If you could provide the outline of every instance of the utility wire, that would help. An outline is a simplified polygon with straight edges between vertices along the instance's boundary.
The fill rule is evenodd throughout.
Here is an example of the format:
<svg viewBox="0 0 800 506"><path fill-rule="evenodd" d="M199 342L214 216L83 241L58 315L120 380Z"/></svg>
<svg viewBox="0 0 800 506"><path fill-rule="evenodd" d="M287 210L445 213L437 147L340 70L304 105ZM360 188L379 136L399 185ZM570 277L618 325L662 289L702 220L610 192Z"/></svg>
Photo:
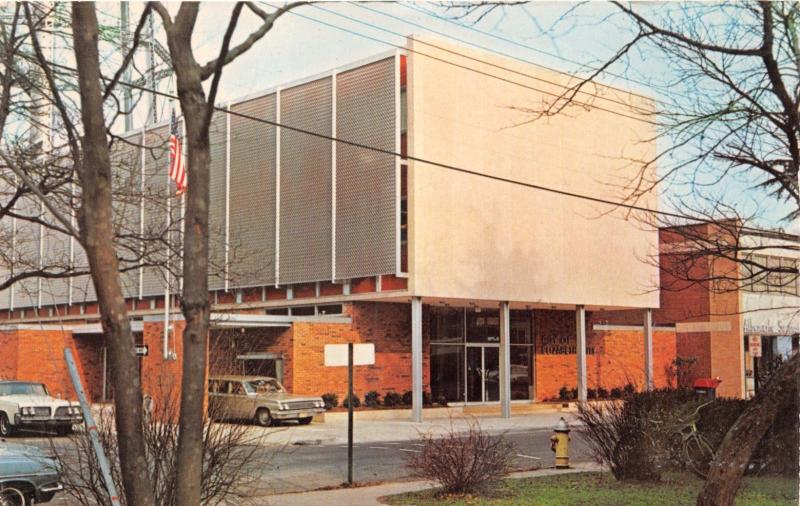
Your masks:
<svg viewBox="0 0 800 506"><path fill-rule="evenodd" d="M420 24L398 18L397 16L374 9L364 4L354 3L354 6L397 21L421 28L436 34L501 56L508 59L516 60L529 65L533 65L564 76L577 77L554 69L477 44L467 41L427 28ZM566 92L571 89L563 84L528 73L469 55L422 40L415 39L415 42L441 50L454 55L515 74L560 88ZM589 95L594 98L618 104L644 114L653 114L653 112L613 98L596 95L580 89L577 94ZM315 4L311 5L315 8L388 33L396 36L405 37L404 35L365 21L360 20L323 8ZM598 83L599 86L606 87L628 94L642 95ZM649 97L642 97L651 100Z"/></svg>
<svg viewBox="0 0 800 506"><path fill-rule="evenodd" d="M394 151L340 138L266 119L235 111L224 106L213 106L215 111L235 116L257 122L350 146L425 164L436 167L495 181L506 183L559 195L650 214L708 224L717 224L718 220L707 219L674 212L664 211L583 194L485 173L477 170L465 168L412 155L404 155ZM163 97L180 100L179 96L158 90L149 89L143 86L118 80L117 84L148 93L152 93ZM77 69L52 62L54 66L77 74ZM763 232L761 228L741 227L742 231ZM111 81L106 76L102 76L103 81Z"/></svg>
<svg viewBox="0 0 800 506"><path fill-rule="evenodd" d="M415 4L407 3L397 3L402 7L461 28L469 30L513 45L581 67L593 72L599 71L601 69L565 57L558 54L549 52L533 46L527 45L509 38L471 26L437 14L420 7ZM652 84L606 70L604 73L611 76L652 89ZM559 71L540 64L535 64L545 68L559 72Z"/></svg>
<svg viewBox="0 0 800 506"><path fill-rule="evenodd" d="M366 39L390 46L456 67L502 81L507 83L525 88L563 100L568 100L569 102L589 108L600 110L619 116L655 126L659 123L650 120L626 114L589 103L581 102L577 100L569 100L555 93L544 90L493 74L475 69L466 65L462 65L437 56L431 55L403 45L396 44L352 30L290 10L286 13L341 31Z"/></svg>

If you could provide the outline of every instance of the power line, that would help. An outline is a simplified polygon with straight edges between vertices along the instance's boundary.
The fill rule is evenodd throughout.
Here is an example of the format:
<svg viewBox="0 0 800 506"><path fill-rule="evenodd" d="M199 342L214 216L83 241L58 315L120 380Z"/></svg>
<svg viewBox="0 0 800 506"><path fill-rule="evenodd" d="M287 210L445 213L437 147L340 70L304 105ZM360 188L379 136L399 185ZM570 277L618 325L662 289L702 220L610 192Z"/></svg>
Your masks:
<svg viewBox="0 0 800 506"><path fill-rule="evenodd" d="M535 52L564 61L568 63L582 67L594 72L600 71L600 69L565 57L557 54L546 51L536 47L527 45L506 37L490 32L450 19L416 6L416 4L404 3L399 3L400 6L464 29L470 30L495 39ZM652 84L606 70L604 73L611 76L652 89ZM536 64L545 68L550 68L540 64Z"/></svg>
<svg viewBox="0 0 800 506"><path fill-rule="evenodd" d="M525 88L560 99L565 99L557 94L550 92L509 79L453 62L446 59L425 53L418 50L409 48L403 45L396 44L342 27L331 23L304 15L290 9L287 13L316 23L360 37L416 54L456 67L502 81L507 83ZM599 110L658 127L658 123L650 120L622 113L596 105L578 101L573 99L568 102Z"/></svg>
<svg viewBox="0 0 800 506"><path fill-rule="evenodd" d="M397 152L308 130L301 128L235 111L226 107L214 106L215 111L232 115L257 122L350 146L425 164L461 173L568 197L576 198L606 205L657 215L700 223L717 225L718 221L644 207L592 196L499 176L489 174L475 170L435 161L411 155L403 155ZM119 80L118 85L127 86L143 92L156 94L168 98L180 100L179 96ZM54 63L52 65L74 73L78 71L74 68ZM740 227L744 231L763 232L760 228ZM103 81L111 81L108 77L102 76Z"/></svg>
<svg viewBox="0 0 800 506"><path fill-rule="evenodd" d="M552 72L572 78L576 78L576 76L521 58L505 53L431 29L420 24L405 20L391 14L374 9L364 4L354 3L354 6L397 21L424 29L430 32L498 55L508 59L516 60L529 65L533 65ZM515 74L558 87L569 92L569 87L565 85L508 67L424 41L415 39L415 42L430 46L449 53ZM402 34L386 29L375 24L348 17L313 4L311 6L324 11L397 36L403 36ZM593 95L597 99L607 101L633 109L646 114L652 114L652 112L632 105L628 103L608 97ZM601 86L616 89L624 93L642 95L630 91L618 89L607 85L599 84ZM593 94L582 90L577 93L588 95ZM649 96L644 98L652 100Z"/></svg>

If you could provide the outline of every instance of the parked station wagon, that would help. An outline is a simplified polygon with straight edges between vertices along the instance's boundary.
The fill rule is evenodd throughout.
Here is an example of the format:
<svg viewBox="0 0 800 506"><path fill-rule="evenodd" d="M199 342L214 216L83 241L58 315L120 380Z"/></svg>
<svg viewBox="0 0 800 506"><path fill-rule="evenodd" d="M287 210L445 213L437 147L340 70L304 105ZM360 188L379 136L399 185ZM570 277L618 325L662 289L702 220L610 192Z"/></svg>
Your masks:
<svg viewBox="0 0 800 506"><path fill-rule="evenodd" d="M44 384L34 382L18 381L0 381L0 437L7 437L14 431L18 429L36 429L42 427L49 429L55 429L59 434L63 435L72 431L73 425L82 423L83 419L79 404L50 396Z"/></svg>
<svg viewBox="0 0 800 506"><path fill-rule="evenodd" d="M279 421L288 420L296 420L303 425L309 424L316 414L324 412L324 403L321 397L289 394L276 378L260 376L218 376L209 378L209 404L210 416L217 420L253 420L261 426L269 426Z"/></svg>

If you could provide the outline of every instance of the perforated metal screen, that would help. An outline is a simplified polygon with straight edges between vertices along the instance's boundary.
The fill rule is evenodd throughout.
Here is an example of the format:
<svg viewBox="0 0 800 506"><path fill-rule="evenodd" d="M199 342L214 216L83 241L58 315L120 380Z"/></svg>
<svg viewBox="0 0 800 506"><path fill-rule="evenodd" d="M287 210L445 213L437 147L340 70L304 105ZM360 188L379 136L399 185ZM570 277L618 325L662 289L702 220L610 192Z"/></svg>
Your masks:
<svg viewBox="0 0 800 506"><path fill-rule="evenodd" d="M332 197L331 168L331 141L293 131L283 129L281 133L280 180L280 230L279 283L297 283L323 280L331 278L331 201ZM332 127L332 79L328 77L281 91L280 103L281 123L330 136Z"/></svg>
<svg viewBox="0 0 800 506"><path fill-rule="evenodd" d="M78 304L88 302L92 302L96 300L96 294L90 275L74 276L71 281L71 300L73 304ZM78 241L74 241L74 253L73 266L76 271L87 271L89 268L87 255L83 248ZM77 199L81 199L81 189L77 185L75 189Z"/></svg>
<svg viewBox="0 0 800 506"><path fill-rule="evenodd" d="M38 268L40 259L39 250L40 226L29 221L16 219L15 256L12 270L16 273L28 272ZM36 278L27 278L15 284L14 297L14 307L36 306L38 299L38 282ZM27 196L20 199L14 208L22 216L37 218L41 215L40 203L33 197Z"/></svg>
<svg viewBox="0 0 800 506"><path fill-rule="evenodd" d="M347 278L392 273L396 271L397 232L396 219L397 206L395 157L339 143L337 147L336 190L336 278ZM390 58L337 75L337 138L353 141L391 151L395 151L396 133L396 91L394 59Z"/></svg>
<svg viewBox="0 0 800 506"><path fill-rule="evenodd" d="M233 114L230 119L231 136L230 177L231 196L229 218L230 243L229 260L230 284L237 287L256 286L275 283L276 139L275 126L238 116ZM232 111L256 118L274 121L276 116L276 95L269 95L231 106Z"/></svg>
<svg viewBox="0 0 800 506"><path fill-rule="evenodd" d="M395 57L391 57L337 74L335 79L327 77L287 88L275 93L232 105L232 111L254 119L215 112L210 129L209 289L224 289L227 263L229 288L322 281L394 273L397 265L397 177L395 157L339 143L333 152L331 140L283 128L279 135L276 127L257 120L275 121L327 136L335 134L339 138L394 151L397 137ZM168 127L164 126L128 137L133 144L144 144L145 148L117 141L111 152L115 192L114 223L116 232L133 237L116 244L124 266L133 267L142 248L145 264L167 261L166 241L178 246L181 239L180 202L167 178L168 148ZM145 267L142 277L137 267L121 275L126 298L138 296L140 283L144 297L164 294L166 274L161 267ZM38 262L40 227L18 221L16 262ZM49 230L44 237L44 263L68 261L70 240ZM14 306L27 308L38 302L37 280L32 279L15 286ZM68 300L67 281L45 281L41 295L43 304L62 303ZM72 303L93 302L96 298L89 276L81 276L72 280ZM74 266L87 269L86 255L78 243L74 243ZM9 292L0 293L0 308L9 307ZM180 268L178 257L169 259L174 272ZM143 181L141 173L142 153L145 161ZM18 207L37 205L23 201ZM143 228L144 242L137 238ZM173 292L179 283L173 278Z"/></svg>
<svg viewBox="0 0 800 506"><path fill-rule="evenodd" d="M209 289L215 290L224 288L226 208L226 158L227 154L226 123L227 119L225 113L215 112L212 118L209 131L210 149L210 176L209 239Z"/></svg>
<svg viewBox="0 0 800 506"><path fill-rule="evenodd" d="M166 249L162 241L166 238L167 227L169 222L167 211L167 201L169 189L167 178L168 148L167 142L168 136L168 127L161 127L147 132L145 136L145 162L144 195L146 203L144 214L144 237L152 240L145 240L146 248L146 256L150 263L159 264L166 260ZM159 295L164 293L166 279L164 271L158 267L145 267L142 284L143 296Z"/></svg>
<svg viewBox="0 0 800 506"><path fill-rule="evenodd" d="M142 206L142 148L143 135L139 133L113 143L111 157L114 191L114 226L118 239L117 249L120 269L124 271L121 275L122 290L126 297L138 297L140 271L138 267L141 248L140 233L140 214Z"/></svg>
<svg viewBox="0 0 800 506"><path fill-rule="evenodd" d="M51 272L67 272L70 266L69 246L70 242L69 236L51 228L43 227L44 238L43 251L43 265L49 268ZM42 305L65 304L68 299L68 280L64 278L42 278L41 283L41 297ZM45 216L46 222L56 225L61 225L46 211ZM63 216L69 216L69 212L62 208Z"/></svg>

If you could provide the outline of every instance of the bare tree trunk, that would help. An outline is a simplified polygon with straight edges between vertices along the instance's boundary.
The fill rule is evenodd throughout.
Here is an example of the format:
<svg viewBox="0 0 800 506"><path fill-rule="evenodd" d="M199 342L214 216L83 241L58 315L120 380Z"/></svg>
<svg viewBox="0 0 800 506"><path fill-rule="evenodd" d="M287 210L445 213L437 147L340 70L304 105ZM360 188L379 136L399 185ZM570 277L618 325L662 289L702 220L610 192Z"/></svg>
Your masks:
<svg viewBox="0 0 800 506"><path fill-rule="evenodd" d="M74 46L78 71L82 118L85 132L82 141L83 158L75 160L82 186L82 203L79 214L81 241L86 251L100 308L102 326L111 354L112 376L115 389L116 423L123 486L128 505L155 505L146 458L142 429L142 398L137 360L134 351L134 342L120 280L112 222L112 176L104 116L98 50L98 27L94 3L72 3L72 15Z"/></svg>
<svg viewBox="0 0 800 506"><path fill-rule="evenodd" d="M183 335L183 359L177 459L177 473L176 494L179 504L200 505L203 452L203 422L205 397L206 353L209 321L208 276L209 141L206 117L207 106L200 69L191 52L191 36L198 7L183 4L174 24L167 25L168 41L182 110L186 126L186 144L188 148L188 188L186 200L183 263L184 282L181 303L186 324Z"/></svg>
<svg viewBox="0 0 800 506"><path fill-rule="evenodd" d="M748 406L728 431L711 464L706 481L697 498L697 506L732 506L743 475L752 454L763 437L772 424L779 409L791 395L797 395L798 383L800 379L800 354L795 354L790 360L780 367L766 387Z"/></svg>

